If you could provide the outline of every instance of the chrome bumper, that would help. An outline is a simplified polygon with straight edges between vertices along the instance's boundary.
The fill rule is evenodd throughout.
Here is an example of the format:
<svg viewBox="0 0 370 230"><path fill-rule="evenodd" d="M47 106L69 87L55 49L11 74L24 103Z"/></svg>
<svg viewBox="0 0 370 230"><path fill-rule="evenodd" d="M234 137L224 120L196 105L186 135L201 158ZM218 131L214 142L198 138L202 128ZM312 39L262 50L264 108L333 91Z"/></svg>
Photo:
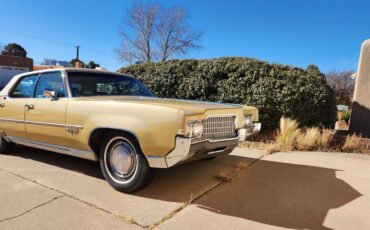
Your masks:
<svg viewBox="0 0 370 230"><path fill-rule="evenodd" d="M173 166L179 164L190 161L208 158L210 157L229 154L238 144L239 136L234 138L225 140L215 141L206 140L198 142L192 142L191 138L177 137L175 147L171 152L164 157L156 157L146 156L150 167L155 168L168 168Z"/></svg>
<svg viewBox="0 0 370 230"><path fill-rule="evenodd" d="M256 135L260 132L261 128L261 123L254 123L253 125L247 128L245 128L239 129L239 141L244 141L249 137Z"/></svg>

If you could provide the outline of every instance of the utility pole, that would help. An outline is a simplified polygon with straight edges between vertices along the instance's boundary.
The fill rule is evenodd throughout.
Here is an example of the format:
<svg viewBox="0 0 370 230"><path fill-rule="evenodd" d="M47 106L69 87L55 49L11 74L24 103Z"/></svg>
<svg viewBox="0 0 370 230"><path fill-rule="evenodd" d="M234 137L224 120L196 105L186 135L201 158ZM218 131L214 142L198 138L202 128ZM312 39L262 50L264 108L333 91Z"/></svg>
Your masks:
<svg viewBox="0 0 370 230"><path fill-rule="evenodd" d="M78 44L76 47L75 45L76 51L76 60L79 61L79 50L80 46Z"/></svg>

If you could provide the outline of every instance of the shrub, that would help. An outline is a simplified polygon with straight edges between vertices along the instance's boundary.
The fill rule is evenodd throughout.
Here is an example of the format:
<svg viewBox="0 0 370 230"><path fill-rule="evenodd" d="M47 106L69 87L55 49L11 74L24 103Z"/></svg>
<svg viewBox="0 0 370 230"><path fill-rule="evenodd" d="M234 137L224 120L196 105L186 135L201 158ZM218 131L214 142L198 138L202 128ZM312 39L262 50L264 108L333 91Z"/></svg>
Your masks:
<svg viewBox="0 0 370 230"><path fill-rule="evenodd" d="M206 60L175 60L157 63L145 63L122 68L119 72L133 75L142 81L159 97L189 99L253 105L259 109L261 121L264 129L272 129L278 127L280 117L285 116L294 118L303 126L309 126L322 125L326 127L333 126L336 118L335 98L325 79L324 75L314 66L310 66L306 70L299 68L277 64L272 64L254 59L234 57Z"/></svg>

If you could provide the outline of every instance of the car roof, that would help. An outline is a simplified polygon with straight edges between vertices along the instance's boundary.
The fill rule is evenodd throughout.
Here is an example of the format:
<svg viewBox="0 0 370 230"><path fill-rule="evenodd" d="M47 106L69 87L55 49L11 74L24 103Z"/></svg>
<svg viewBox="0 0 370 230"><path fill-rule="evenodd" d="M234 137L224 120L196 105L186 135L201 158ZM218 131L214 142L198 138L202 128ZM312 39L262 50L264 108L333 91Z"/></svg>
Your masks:
<svg viewBox="0 0 370 230"><path fill-rule="evenodd" d="M56 68L40 70L23 73L15 76L16 77L20 76L20 77L28 75L39 74L43 73L60 71L71 72L81 72L100 73L107 73L112 74L123 75L127 76L127 75L117 72L108 71L106 70L95 69L79 68L75 68L70 67L66 68Z"/></svg>

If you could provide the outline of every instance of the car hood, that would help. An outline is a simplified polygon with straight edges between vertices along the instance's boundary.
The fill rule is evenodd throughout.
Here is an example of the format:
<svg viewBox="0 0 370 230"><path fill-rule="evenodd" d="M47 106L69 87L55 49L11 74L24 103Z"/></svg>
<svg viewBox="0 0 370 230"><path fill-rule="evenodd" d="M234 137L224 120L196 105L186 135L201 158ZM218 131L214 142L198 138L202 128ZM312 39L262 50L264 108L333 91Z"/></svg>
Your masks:
<svg viewBox="0 0 370 230"><path fill-rule="evenodd" d="M167 99L151 97L122 96L94 96L92 97L88 97L78 98L81 100L91 100L104 101L117 102L134 103L138 103L154 105L161 106L183 110L188 114L196 114L203 113L209 110L221 110L244 109L242 110L248 109L248 106L244 106L232 104L217 103L211 102L197 101L189 100L171 99Z"/></svg>

